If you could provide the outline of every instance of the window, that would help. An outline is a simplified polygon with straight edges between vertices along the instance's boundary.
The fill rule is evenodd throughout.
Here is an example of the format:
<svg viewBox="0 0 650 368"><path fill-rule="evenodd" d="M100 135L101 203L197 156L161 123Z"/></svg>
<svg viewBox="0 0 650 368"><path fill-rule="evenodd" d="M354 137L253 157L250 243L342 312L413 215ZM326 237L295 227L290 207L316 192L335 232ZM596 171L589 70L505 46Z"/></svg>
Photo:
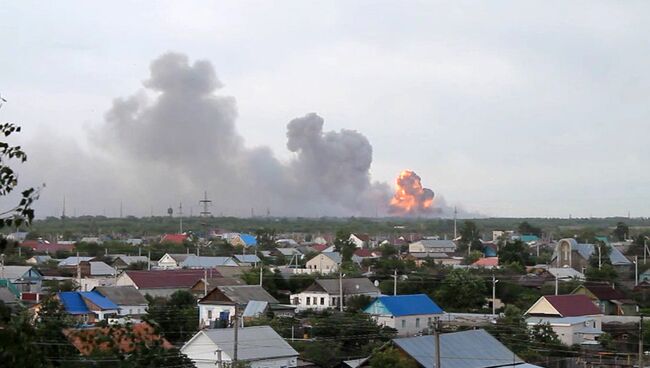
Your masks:
<svg viewBox="0 0 650 368"><path fill-rule="evenodd" d="M310 297L306 297L306 305L311 305L311 299Z"/></svg>
<svg viewBox="0 0 650 368"><path fill-rule="evenodd" d="M420 326L420 318L416 318L415 325L416 328L419 328Z"/></svg>
<svg viewBox="0 0 650 368"><path fill-rule="evenodd" d="M428 326L431 326L432 324L432 319L430 316L428 319Z"/></svg>
<svg viewBox="0 0 650 368"><path fill-rule="evenodd" d="M325 305L325 298L323 297L320 298L320 303L321 305Z"/></svg>
<svg viewBox="0 0 650 368"><path fill-rule="evenodd" d="M406 320L402 319L404 320L401 320L401 326L402 328L406 328Z"/></svg>
<svg viewBox="0 0 650 368"><path fill-rule="evenodd" d="M208 310L207 315L208 320L212 320L212 310Z"/></svg>

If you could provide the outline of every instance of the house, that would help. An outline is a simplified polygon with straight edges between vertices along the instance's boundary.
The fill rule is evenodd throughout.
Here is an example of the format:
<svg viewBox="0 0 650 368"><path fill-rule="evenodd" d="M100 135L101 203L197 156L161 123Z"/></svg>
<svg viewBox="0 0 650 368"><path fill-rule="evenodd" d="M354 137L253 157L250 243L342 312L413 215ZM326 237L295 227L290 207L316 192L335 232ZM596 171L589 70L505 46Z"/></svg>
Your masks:
<svg viewBox="0 0 650 368"><path fill-rule="evenodd" d="M607 283L589 283L578 286L571 294L580 294L588 296L605 315L638 315L638 307L637 303L626 296L622 291Z"/></svg>
<svg viewBox="0 0 650 368"><path fill-rule="evenodd" d="M306 263L306 267L309 273L316 273L327 274L335 272L338 272L339 266L341 264L342 260L340 253L336 252L324 252L319 254L311 259Z"/></svg>
<svg viewBox="0 0 650 368"><path fill-rule="evenodd" d="M248 363L251 368L283 367L290 368L297 367L299 353L295 350L279 335L270 326L253 326L238 329L238 343L237 356L238 360ZM198 368L207 368L224 366L232 362L234 354L234 332L232 328L224 328L222 329L208 329L199 331L181 348L181 352L190 358Z"/></svg>
<svg viewBox="0 0 650 368"><path fill-rule="evenodd" d="M148 302L140 292L132 286L116 286L110 287L100 286L94 288L92 291L96 292L115 303L118 307L118 316L140 316L147 313Z"/></svg>
<svg viewBox="0 0 650 368"><path fill-rule="evenodd" d="M77 318L80 322L89 323L93 323L104 320L113 315L117 315L119 307L109 299L95 291L85 292L72 291L70 292L61 292L57 293L57 297L61 303L65 311L69 314Z"/></svg>
<svg viewBox="0 0 650 368"><path fill-rule="evenodd" d="M89 291L98 286L111 286L115 284L116 280L117 270L103 262L99 261L81 261L78 268L82 277L79 284L80 290Z"/></svg>
<svg viewBox="0 0 650 368"><path fill-rule="evenodd" d="M127 354L132 352L142 345L153 345L160 346L165 349L172 349L174 346L161 336L156 334L154 328L146 322L140 322L132 325L130 329L122 328L96 327L76 329L67 329L63 331L64 334L73 346L78 350L81 355L86 356L117 347L121 353ZM111 344L107 344L107 338L112 340ZM109 332L113 335L108 336Z"/></svg>
<svg viewBox="0 0 650 368"><path fill-rule="evenodd" d="M247 234L244 233L236 235L229 240L230 244L234 246L239 246L246 247L257 246L257 240L255 236L251 234Z"/></svg>
<svg viewBox="0 0 650 368"><path fill-rule="evenodd" d="M28 234L28 232L14 232L7 235L6 238L8 240L16 242L21 242L25 241Z"/></svg>
<svg viewBox="0 0 650 368"><path fill-rule="evenodd" d="M370 314L377 324L393 328L397 330L399 336L408 336L417 334L428 330L434 318L441 316L444 312L438 305L425 294L414 294L410 295L381 296L376 299L364 309L365 313Z"/></svg>
<svg viewBox="0 0 650 368"><path fill-rule="evenodd" d="M570 346L576 344L597 344L597 339L602 333L602 313L588 296L580 294L571 294L569 295L553 295L540 297L525 313L527 317L526 322L531 327L540 324L549 324L563 343Z"/></svg>
<svg viewBox="0 0 650 368"><path fill-rule="evenodd" d="M211 291L218 286L245 285L247 284L239 278L221 277L212 277L208 276L208 278L199 280L191 287L191 291L195 296L200 297L206 296L208 292Z"/></svg>
<svg viewBox="0 0 650 368"><path fill-rule="evenodd" d="M350 234L348 241L349 241L354 244L356 248L364 248L370 246L370 238L368 234Z"/></svg>
<svg viewBox="0 0 650 368"><path fill-rule="evenodd" d="M316 253L324 253L333 252L335 251L335 247L334 245L322 244L314 244L310 246Z"/></svg>
<svg viewBox="0 0 650 368"><path fill-rule="evenodd" d="M463 261L463 257L451 257L446 253L403 253L400 258L403 260L413 261L416 267L421 267L427 262L432 262L436 264L448 266L460 265Z"/></svg>
<svg viewBox="0 0 650 368"><path fill-rule="evenodd" d="M99 245L103 244L103 240L101 238L97 237L82 237L79 242L81 243L94 244Z"/></svg>
<svg viewBox="0 0 650 368"><path fill-rule="evenodd" d="M185 243L185 242L189 240L189 236L186 234L164 234L161 239L159 243L168 243L172 244L181 245Z"/></svg>
<svg viewBox="0 0 650 368"><path fill-rule="evenodd" d="M147 271L133 270L127 270L118 276L115 285L118 286L134 286L143 296L148 294L154 297L168 297L173 293L180 290L184 290L188 291L196 282L204 277L204 270L196 269L178 269L176 270L151 270ZM215 269L214 274L218 274Z"/></svg>
<svg viewBox="0 0 650 368"><path fill-rule="evenodd" d="M63 268L76 268L80 263L81 262L87 262L92 260L96 257L80 256L71 256L62 260L58 263L58 267Z"/></svg>
<svg viewBox="0 0 650 368"><path fill-rule="evenodd" d="M261 259L255 254L242 254L238 255L233 256L238 265L253 265L257 266L257 264L261 262Z"/></svg>
<svg viewBox="0 0 650 368"><path fill-rule="evenodd" d="M43 276L37 269L31 266L3 266L0 276L0 279L5 279L15 287L20 292L35 292L37 293L41 291Z"/></svg>
<svg viewBox="0 0 650 368"><path fill-rule="evenodd" d="M478 268L493 269L499 268L499 258L497 257L485 257L479 259L470 265L470 267L474 268Z"/></svg>
<svg viewBox="0 0 650 368"><path fill-rule="evenodd" d="M124 255L120 254L113 257L112 266L120 270L126 269L130 266L138 264L144 264L145 266L149 264L149 260L147 256L132 256Z"/></svg>
<svg viewBox="0 0 650 368"><path fill-rule="evenodd" d="M49 242L41 240L24 240L19 246L23 248L30 249L33 253L40 254L48 254L53 255L59 252L72 252L75 248L74 244L49 243Z"/></svg>
<svg viewBox="0 0 650 368"><path fill-rule="evenodd" d="M455 243L451 240L422 239L422 240L417 241L409 244L409 253L452 253L456 251L457 247Z"/></svg>
<svg viewBox="0 0 650 368"><path fill-rule="evenodd" d="M365 249L356 249L353 254L352 259L352 261L358 264L361 264L364 260L368 260L377 259L381 257L381 251L364 248Z"/></svg>
<svg viewBox="0 0 650 368"><path fill-rule="evenodd" d="M571 281L575 280L582 281L587 280L584 274L575 270L575 269L568 267L557 268L555 267L550 267L546 270L555 278L556 278L560 281Z"/></svg>
<svg viewBox="0 0 650 368"><path fill-rule="evenodd" d="M13 291L10 287L2 285L0 288L0 300L3 304L11 309L17 309L20 305L20 301L19 297L20 295L14 287Z"/></svg>
<svg viewBox="0 0 650 368"><path fill-rule="evenodd" d="M26 260L25 263L29 265L41 265L46 263L53 259L52 258L52 257L48 255L36 255Z"/></svg>
<svg viewBox="0 0 650 368"><path fill-rule="evenodd" d="M266 302L270 304L278 304L279 302L272 296L260 285L229 285L227 286L218 286L213 289L204 297L200 299L198 303L199 309L199 322L200 326L205 326L230 325L237 309L244 310L247 304L252 301Z"/></svg>
<svg viewBox="0 0 650 368"><path fill-rule="evenodd" d="M495 230L493 231L492 232L492 241L495 242L501 240L509 240L514 236L515 232L514 230Z"/></svg>
<svg viewBox="0 0 650 368"><path fill-rule="evenodd" d="M561 268L570 267L576 270L581 270L588 267L590 257L595 254L598 255L597 247L593 244L581 244L572 238L566 238L558 241L551 260L551 266ZM609 260L614 267L620 270L625 270L631 267L633 263L622 254L620 250L610 244L604 245L610 248Z"/></svg>
<svg viewBox="0 0 650 368"><path fill-rule="evenodd" d="M297 306L297 311L312 310L321 310L338 307L340 298L340 281L343 287L343 292L344 306L346 300L351 297L363 295L375 298L381 294L380 290L367 278L347 278L342 280L336 279L316 279L313 284L301 292L290 296L291 304Z"/></svg>
<svg viewBox="0 0 650 368"><path fill-rule="evenodd" d="M158 262L158 268L163 269L195 268L212 268L218 266L238 266L237 262L231 257L213 257L199 256L192 254L172 254L168 253L163 255Z"/></svg>
<svg viewBox="0 0 650 368"><path fill-rule="evenodd" d="M470 330L441 334L439 339L440 347L440 362L442 367L465 368L490 368L494 367L523 368L541 368L526 363L495 338L483 329ZM433 335L397 338L391 341L392 345L402 353L417 363L417 366L425 368L434 368L436 360L436 343Z"/></svg>

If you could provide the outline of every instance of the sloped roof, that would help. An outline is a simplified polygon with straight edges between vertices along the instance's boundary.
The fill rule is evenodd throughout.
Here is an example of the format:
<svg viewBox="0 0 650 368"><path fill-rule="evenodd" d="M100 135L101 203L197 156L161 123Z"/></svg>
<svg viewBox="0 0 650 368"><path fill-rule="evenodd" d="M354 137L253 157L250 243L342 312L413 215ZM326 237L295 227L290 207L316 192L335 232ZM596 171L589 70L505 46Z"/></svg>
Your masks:
<svg viewBox="0 0 650 368"><path fill-rule="evenodd" d="M0 301L1 301L5 304L15 304L19 302L19 301L15 294L10 290L6 287L1 286L3 287L0 287Z"/></svg>
<svg viewBox="0 0 650 368"><path fill-rule="evenodd" d="M326 244L315 244L310 246L315 252L321 252L328 248L330 246Z"/></svg>
<svg viewBox="0 0 650 368"><path fill-rule="evenodd" d="M200 269L179 269L177 270L167 270L131 271L125 271L126 275L134 282L138 289L169 288L190 288L199 280L204 277L204 271Z"/></svg>
<svg viewBox="0 0 650 368"><path fill-rule="evenodd" d="M33 266L4 266L4 278L11 280L16 280L21 278L31 270L33 269ZM35 268L34 271L38 272Z"/></svg>
<svg viewBox="0 0 650 368"><path fill-rule="evenodd" d="M108 275L113 276L116 274L116 270L112 267L103 262L99 261L92 261L88 263L90 264L90 275L93 276L103 276Z"/></svg>
<svg viewBox="0 0 650 368"><path fill-rule="evenodd" d="M553 295L543 296L560 314L563 317L568 317L603 314L602 313L591 300L585 295L571 294L573 295Z"/></svg>
<svg viewBox="0 0 650 368"><path fill-rule="evenodd" d="M253 246L257 245L257 240L255 236L250 234L243 234L243 233L239 235L240 239L244 242L246 246Z"/></svg>
<svg viewBox="0 0 650 368"><path fill-rule="evenodd" d="M423 239L416 242L414 243L419 243L423 245L426 249L433 251L438 251L439 248L456 248L456 244L451 240L445 240L427 239Z"/></svg>
<svg viewBox="0 0 650 368"><path fill-rule="evenodd" d="M443 310L432 300L426 294L413 294L409 295L385 296L379 297L365 309L366 313L372 314L373 303L381 303L392 315L397 317L401 316L412 315L437 314L442 314Z"/></svg>
<svg viewBox="0 0 650 368"><path fill-rule="evenodd" d="M583 244L579 243L574 239L572 238L560 239L559 242L567 241L571 245L571 249L576 251L585 259L589 259L596 250L595 245L593 244ZM615 247L611 246L611 244L606 244L611 250L609 257L610 261L613 265L630 265L633 263L623 255L620 250ZM553 254L553 259L557 258L557 253L555 250Z"/></svg>
<svg viewBox="0 0 650 368"><path fill-rule="evenodd" d="M264 301L259 301L251 300L246 306L243 312L242 317L255 317L261 314L265 311L269 304L268 302Z"/></svg>
<svg viewBox="0 0 650 368"><path fill-rule="evenodd" d="M339 252L322 252L321 254L331 259L336 263L339 264L342 262L342 258Z"/></svg>
<svg viewBox="0 0 650 368"><path fill-rule="evenodd" d="M26 240L19 245L22 247L31 249L36 253L46 253L53 254L59 251L71 251L75 248L74 244L47 243L42 241L32 240Z"/></svg>
<svg viewBox="0 0 650 368"><path fill-rule="evenodd" d="M161 243L163 242L167 242L177 244L183 244L183 243L187 238L188 240L188 235L184 234L165 234L161 239Z"/></svg>
<svg viewBox="0 0 650 368"><path fill-rule="evenodd" d="M95 305L99 307L100 309L105 310L118 309L119 307L112 301L99 293L94 291L88 292L79 292L82 298L87 300L91 302Z"/></svg>
<svg viewBox="0 0 650 368"><path fill-rule="evenodd" d="M257 255L253 254L243 254L239 255L234 255L235 259L240 262L245 263L257 263L261 262L261 261Z"/></svg>
<svg viewBox="0 0 650 368"><path fill-rule="evenodd" d="M355 256L365 258L377 257L381 255L381 253L382 252L364 248L360 248L355 250L354 253Z"/></svg>
<svg viewBox="0 0 650 368"><path fill-rule="evenodd" d="M608 284L586 284L582 286L591 292L594 296L600 300L619 300L626 299L626 296L621 290L612 288L612 286Z"/></svg>
<svg viewBox="0 0 650 368"><path fill-rule="evenodd" d="M497 257L485 257L479 259L473 263L472 262L472 266L479 267L497 267L499 264L499 258Z"/></svg>
<svg viewBox="0 0 650 368"><path fill-rule="evenodd" d="M284 256L288 256L290 257L295 255L299 255L303 254L297 249L295 248L276 248L276 250Z"/></svg>
<svg viewBox="0 0 650 368"><path fill-rule="evenodd" d="M251 301L264 301L275 304L279 303L276 299L267 292L262 286L256 285L228 285L224 286L217 286L218 289L232 301L238 304L246 304Z"/></svg>
<svg viewBox="0 0 650 368"><path fill-rule="evenodd" d="M76 257L78 256L72 256L66 258L62 260L58 263L58 267L78 266L77 265L78 263L91 260L95 257L82 256Z"/></svg>
<svg viewBox="0 0 650 368"><path fill-rule="evenodd" d="M259 360L284 357L296 357L300 354L295 350L279 335L270 326L256 326L252 327L246 327L238 329L238 358L242 360ZM234 356L234 349L233 328L222 328L220 329L209 329L198 332L197 334L204 334L216 345L230 357ZM182 353L193 342L194 337L180 349Z"/></svg>
<svg viewBox="0 0 650 368"><path fill-rule="evenodd" d="M119 255L114 259L119 259L123 261L124 263L128 265L140 262L148 263L149 259L145 256L135 256Z"/></svg>
<svg viewBox="0 0 650 368"><path fill-rule="evenodd" d="M182 260L180 267L197 268L211 268L217 266L237 266L237 264L232 257L214 257L204 256L188 255L183 262Z"/></svg>
<svg viewBox="0 0 650 368"><path fill-rule="evenodd" d="M480 368L510 366L524 362L499 341L483 329L479 329L440 334L440 346L441 366L448 368ZM418 362L423 368L433 368L435 360L435 343L433 334L419 337L396 338L392 340L396 346Z"/></svg>
<svg viewBox="0 0 650 368"><path fill-rule="evenodd" d="M148 303L144 297L138 290L131 286L97 286L93 290L106 297L118 305L147 305Z"/></svg>
<svg viewBox="0 0 650 368"><path fill-rule="evenodd" d="M218 286L222 286L243 285L247 285L241 279L232 277L214 277L212 278L208 277L207 280L208 290L211 290ZM199 283L203 281L202 279L196 282L193 287Z"/></svg>
<svg viewBox="0 0 650 368"><path fill-rule="evenodd" d="M91 313L81 296L79 292L61 292L57 293L57 295L67 313L75 315L80 314L86 314Z"/></svg>
<svg viewBox="0 0 650 368"><path fill-rule="evenodd" d="M342 280L344 294L358 294L375 293L379 294L380 290L367 278L346 278ZM340 294L339 279L317 279L311 286L306 289L306 291L323 290L329 294L336 295Z"/></svg>

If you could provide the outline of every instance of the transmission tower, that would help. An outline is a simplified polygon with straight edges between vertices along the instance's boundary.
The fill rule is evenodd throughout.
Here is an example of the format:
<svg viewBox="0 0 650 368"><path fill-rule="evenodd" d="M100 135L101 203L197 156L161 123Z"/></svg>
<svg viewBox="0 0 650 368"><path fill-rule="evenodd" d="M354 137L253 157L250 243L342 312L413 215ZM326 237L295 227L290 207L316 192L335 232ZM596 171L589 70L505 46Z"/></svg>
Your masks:
<svg viewBox="0 0 650 368"><path fill-rule="evenodd" d="M211 216L211 212L209 210L209 206L210 206L212 202L209 198L208 200L207 191L205 191L204 194L204 198L198 202L203 206L203 211L199 212L202 217L209 217Z"/></svg>

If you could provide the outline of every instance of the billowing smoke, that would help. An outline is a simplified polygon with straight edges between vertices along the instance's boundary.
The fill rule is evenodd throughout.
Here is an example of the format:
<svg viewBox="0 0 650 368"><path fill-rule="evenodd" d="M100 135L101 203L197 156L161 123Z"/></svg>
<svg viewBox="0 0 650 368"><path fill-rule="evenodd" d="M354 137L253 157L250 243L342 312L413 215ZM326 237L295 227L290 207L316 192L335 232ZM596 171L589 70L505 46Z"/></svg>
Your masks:
<svg viewBox="0 0 650 368"><path fill-rule="evenodd" d="M428 188L424 188L421 183L421 179L414 171L406 170L400 173L396 180L396 190L394 195L390 202L389 212L393 214L406 215L412 215L427 214L433 212L434 208L432 205L434 198L434 192Z"/></svg>
<svg viewBox="0 0 650 368"><path fill-rule="evenodd" d="M88 133L89 149L48 131L29 148L30 159L24 182L47 182L47 187L36 206L38 216L60 215L62 197L67 196L68 214L103 214L116 216L122 203L127 215L165 214L168 206L178 207L178 202L183 201L186 216L194 204L195 214L199 211L198 200L206 189L214 203L212 211L215 215L246 216L253 207L257 214L265 214L267 209L277 216L361 216L419 214L431 213L432 191L422 188L418 175L400 177L397 184L404 192L391 200L391 188L385 183L371 182L372 146L364 135L354 130L326 131L324 119L313 112L292 120L287 124L287 147L294 155L288 162L279 161L268 147L247 147L236 129L237 108L235 98L216 94L222 85L210 63L206 61L189 62L187 55L167 53L152 62L149 77L143 83L144 89L128 97L115 99L102 124L90 128ZM441 214L446 207L440 198L436 198L436 214ZM58 141L57 151L42 142ZM414 203L404 207L406 196L411 196Z"/></svg>

